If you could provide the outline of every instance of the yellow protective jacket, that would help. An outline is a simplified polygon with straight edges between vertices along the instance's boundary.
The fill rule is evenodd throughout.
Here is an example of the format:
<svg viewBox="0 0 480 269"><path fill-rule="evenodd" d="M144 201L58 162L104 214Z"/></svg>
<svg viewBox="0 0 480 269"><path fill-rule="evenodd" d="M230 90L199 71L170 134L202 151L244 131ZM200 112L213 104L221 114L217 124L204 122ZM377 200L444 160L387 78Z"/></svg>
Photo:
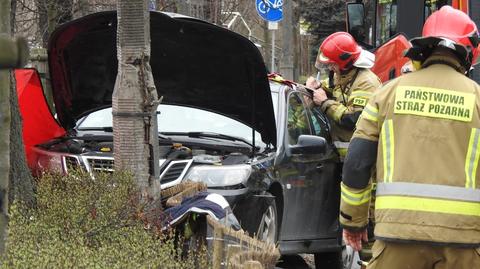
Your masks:
<svg viewBox="0 0 480 269"><path fill-rule="evenodd" d="M384 240L400 240L426 242L436 244L450 244L468 246L480 246L480 171L477 172L480 154L480 86L462 74L463 70L453 57L433 55L424 62L424 68L416 72L404 75L388 83L371 97L360 118L345 160L341 190L340 221L344 228L353 230L362 229L367 225L371 186L369 178L371 169L376 167L377 174L376 179L377 183L375 209L375 237Z"/></svg>
<svg viewBox="0 0 480 269"><path fill-rule="evenodd" d="M353 134L357 120L373 92L382 85L378 77L368 69L354 68L345 74L340 76L334 76L334 88L328 88L326 81L322 82L322 87L334 97L326 101L321 104L321 110L330 118L332 125L332 138L341 156L345 156L348 144Z"/></svg>

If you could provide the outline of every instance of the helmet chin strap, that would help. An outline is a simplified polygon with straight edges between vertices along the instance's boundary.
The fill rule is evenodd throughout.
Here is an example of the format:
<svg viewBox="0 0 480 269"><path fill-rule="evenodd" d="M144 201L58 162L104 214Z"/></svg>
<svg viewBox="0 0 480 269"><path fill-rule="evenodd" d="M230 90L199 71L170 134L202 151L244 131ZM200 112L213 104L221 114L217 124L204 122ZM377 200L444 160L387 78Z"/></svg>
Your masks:
<svg viewBox="0 0 480 269"><path fill-rule="evenodd" d="M335 71L331 70L330 69L328 78L329 88L333 89L335 85L334 84L334 72Z"/></svg>

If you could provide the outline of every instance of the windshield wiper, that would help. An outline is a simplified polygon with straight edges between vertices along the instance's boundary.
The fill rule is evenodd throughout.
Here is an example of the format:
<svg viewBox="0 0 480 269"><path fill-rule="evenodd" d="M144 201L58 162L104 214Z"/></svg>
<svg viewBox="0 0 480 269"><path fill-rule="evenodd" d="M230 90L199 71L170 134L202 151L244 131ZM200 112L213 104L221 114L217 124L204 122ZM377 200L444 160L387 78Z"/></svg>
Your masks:
<svg viewBox="0 0 480 269"><path fill-rule="evenodd" d="M91 127L79 128L76 130L81 131L102 131L106 132L113 133L113 127L107 126L109 127ZM163 140L171 140L171 138L167 136L166 136L159 132L158 135L159 138Z"/></svg>
<svg viewBox="0 0 480 269"><path fill-rule="evenodd" d="M239 141L244 143L253 148L253 144L248 141L248 140L238 137L222 134L210 132L162 132L160 133L168 136L169 135L176 135L192 137L198 137L217 138L232 141Z"/></svg>

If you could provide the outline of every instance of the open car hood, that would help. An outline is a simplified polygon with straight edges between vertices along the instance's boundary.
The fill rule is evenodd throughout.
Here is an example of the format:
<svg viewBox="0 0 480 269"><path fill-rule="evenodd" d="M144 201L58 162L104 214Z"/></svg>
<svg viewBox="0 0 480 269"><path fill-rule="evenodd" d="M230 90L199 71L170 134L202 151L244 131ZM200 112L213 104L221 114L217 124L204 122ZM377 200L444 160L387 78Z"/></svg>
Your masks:
<svg viewBox="0 0 480 269"><path fill-rule="evenodd" d="M159 96L163 96L163 103L190 106L208 110L228 116L249 125L261 133L263 142L276 144L276 127L267 73L263 59L255 45L243 36L226 29L192 18L168 13L150 12L151 58L150 63ZM49 42L49 62L55 106L59 122L67 129L74 127L76 120L87 112L101 107L110 106L117 72L116 27L117 19L115 11L92 14L61 26L53 33Z"/></svg>

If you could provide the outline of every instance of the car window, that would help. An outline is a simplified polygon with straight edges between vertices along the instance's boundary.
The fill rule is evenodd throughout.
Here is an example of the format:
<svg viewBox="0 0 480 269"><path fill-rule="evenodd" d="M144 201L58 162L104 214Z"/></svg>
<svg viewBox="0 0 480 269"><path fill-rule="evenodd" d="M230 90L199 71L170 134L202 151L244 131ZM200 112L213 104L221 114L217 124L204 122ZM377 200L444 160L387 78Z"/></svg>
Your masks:
<svg viewBox="0 0 480 269"><path fill-rule="evenodd" d="M376 38L377 42L376 47L386 42L391 37L397 33L397 0L383 0L378 2L377 9L377 15L376 22L377 20Z"/></svg>
<svg viewBox="0 0 480 269"><path fill-rule="evenodd" d="M311 134L310 126L309 124L307 111L301 99L297 93L293 93L289 95L288 102L288 120L287 125L289 140L289 144L294 145L298 142L298 137L301 135L307 135Z"/></svg>
<svg viewBox="0 0 480 269"><path fill-rule="evenodd" d="M243 123L222 115L213 112L190 107L172 105L160 104L157 109L158 113L158 128L159 132L211 132L244 138L252 143L252 129ZM91 113L78 121L76 128L80 130L92 128L97 128L112 127L112 108L106 108ZM255 132L255 137L256 145L262 148L267 146L262 142L260 133Z"/></svg>
<svg viewBox="0 0 480 269"><path fill-rule="evenodd" d="M310 118L312 125L312 131L314 135L320 136L325 138L328 140L330 139L329 132L329 125L328 120L325 115L326 114L323 114L318 106L314 106L310 108L309 107L309 112Z"/></svg>

